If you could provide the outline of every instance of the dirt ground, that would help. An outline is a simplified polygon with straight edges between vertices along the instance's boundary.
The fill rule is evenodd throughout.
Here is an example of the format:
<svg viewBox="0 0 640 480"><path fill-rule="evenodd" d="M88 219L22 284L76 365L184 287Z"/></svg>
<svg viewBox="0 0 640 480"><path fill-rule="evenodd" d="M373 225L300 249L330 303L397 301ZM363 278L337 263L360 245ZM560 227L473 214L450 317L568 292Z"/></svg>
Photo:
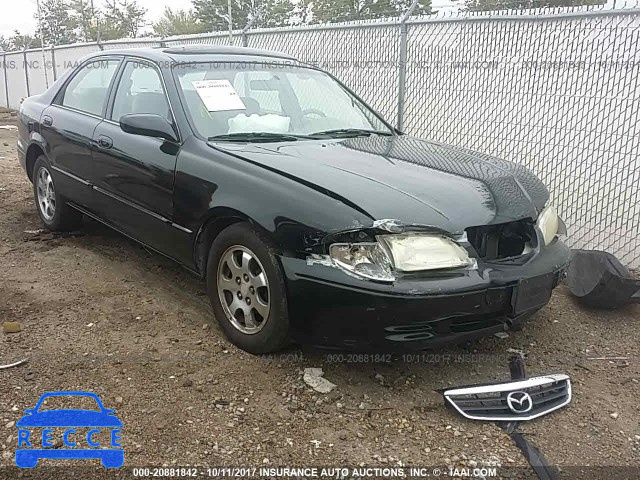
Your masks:
<svg viewBox="0 0 640 480"><path fill-rule="evenodd" d="M57 464L47 459L33 471L19 471L13 466L17 437L16 423L25 408L32 408L43 392L59 390L93 391L122 419L125 466L199 465L206 466L371 466L424 465L444 468L489 465L502 466L503 478L537 478L522 454L504 431L494 424L469 421L446 409L437 388L507 379L509 348L526 352L529 375L565 372L572 377L574 395L572 403L564 409L519 427L552 463L566 472L573 466L634 466L640 478L639 349L640 305L613 312L585 310L575 303L564 286L556 290L550 303L520 331L503 340L494 337L416 359L399 356L387 364L296 348L271 356L250 356L229 343L216 325L201 282L176 265L92 221L85 221L80 234L65 237L42 232L34 205L31 186L15 157L16 130L0 127L0 322L20 321L22 332L0 335L0 365L28 357L28 364L0 371L0 478L33 477L41 466ZM305 386L301 376L305 367L321 367L337 389L325 396ZM93 478L105 473L97 460L90 461L93 470L83 478ZM0 120L0 126L14 125L12 118ZM61 469L59 478L69 478Z"/></svg>

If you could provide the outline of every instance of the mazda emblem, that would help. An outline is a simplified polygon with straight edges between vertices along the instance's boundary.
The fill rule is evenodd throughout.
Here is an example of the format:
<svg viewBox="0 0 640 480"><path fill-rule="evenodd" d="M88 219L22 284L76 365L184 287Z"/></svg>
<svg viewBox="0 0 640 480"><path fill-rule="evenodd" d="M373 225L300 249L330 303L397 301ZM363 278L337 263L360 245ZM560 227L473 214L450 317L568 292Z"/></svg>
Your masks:
<svg viewBox="0 0 640 480"><path fill-rule="evenodd" d="M510 392L507 397L507 404L509 408L513 413L520 414L526 413L532 410L533 406L533 401L531 397L528 393L521 391L517 391L513 392Z"/></svg>

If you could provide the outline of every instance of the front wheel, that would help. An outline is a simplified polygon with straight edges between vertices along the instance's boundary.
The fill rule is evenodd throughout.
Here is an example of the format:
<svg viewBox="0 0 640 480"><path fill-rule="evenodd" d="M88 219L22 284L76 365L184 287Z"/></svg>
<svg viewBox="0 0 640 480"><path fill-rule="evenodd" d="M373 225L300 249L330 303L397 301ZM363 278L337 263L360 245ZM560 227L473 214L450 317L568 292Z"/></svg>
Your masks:
<svg viewBox="0 0 640 480"><path fill-rule="evenodd" d="M226 335L232 342L244 350L256 354L272 352L284 347L288 343L289 333L289 320L284 276L275 254L275 250L267 237L247 223L239 223L231 226L220 233L214 241L209 254L207 266L207 289L215 316Z"/></svg>
<svg viewBox="0 0 640 480"><path fill-rule="evenodd" d="M38 213L43 223L49 230L56 231L66 231L75 229L81 224L82 214L68 206L65 200L55 186L50 167L45 157L42 155L37 158L34 166L33 175L33 185L35 202L37 207Z"/></svg>

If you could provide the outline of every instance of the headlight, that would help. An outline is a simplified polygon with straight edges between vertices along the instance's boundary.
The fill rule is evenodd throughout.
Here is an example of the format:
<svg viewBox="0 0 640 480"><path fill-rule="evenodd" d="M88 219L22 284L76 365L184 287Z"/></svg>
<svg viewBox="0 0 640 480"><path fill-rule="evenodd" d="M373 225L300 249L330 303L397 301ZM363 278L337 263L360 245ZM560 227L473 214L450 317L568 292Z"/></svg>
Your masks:
<svg viewBox="0 0 640 480"><path fill-rule="evenodd" d="M557 235L565 233L565 228L554 207L550 205L545 208L540 214L537 221L537 225L541 232L544 240L545 245L549 245L554 240Z"/></svg>
<svg viewBox="0 0 640 480"><path fill-rule="evenodd" d="M425 234L400 234L398 235L381 235L377 237L378 243L338 243L330 246L330 257L335 265L354 275L372 280L390 282L396 280L392 270L411 272L466 267L473 264L473 260L469 258L467 251L449 238L441 235Z"/></svg>
<svg viewBox="0 0 640 480"><path fill-rule="evenodd" d="M396 279L391 272L391 261L379 243L359 243L353 244L339 243L330 245L330 257L337 266L354 275L372 280L391 282Z"/></svg>
<svg viewBox="0 0 640 480"><path fill-rule="evenodd" d="M424 234L404 234L400 235L379 235L378 240L384 244L391 253L395 269L405 272L409 272L466 267L473 263L469 257L467 251L451 239L442 235Z"/></svg>

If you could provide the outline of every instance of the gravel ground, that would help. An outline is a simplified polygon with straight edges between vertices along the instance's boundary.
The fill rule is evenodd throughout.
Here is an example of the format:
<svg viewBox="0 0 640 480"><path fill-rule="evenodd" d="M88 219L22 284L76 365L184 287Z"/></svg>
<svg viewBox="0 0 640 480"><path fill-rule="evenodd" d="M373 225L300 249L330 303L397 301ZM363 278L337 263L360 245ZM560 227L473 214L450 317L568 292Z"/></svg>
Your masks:
<svg viewBox="0 0 640 480"><path fill-rule="evenodd" d="M0 335L0 365L28 356L29 364L0 371L0 478L31 477L53 460L43 460L37 469L26 473L11 467L18 434L14 425L25 408L31 408L42 393L55 390L95 391L108 408L114 408L122 422L126 466L196 465L275 466L387 466L400 465L450 466L497 465L512 478L537 478L507 434L494 424L468 421L446 409L436 389L508 378L507 358L511 348L526 352L529 375L564 372L572 377L575 398L568 408L519 427L552 463L566 472L573 466L640 466L638 329L640 305L617 311L590 311L577 306L563 286L555 292L550 303L522 330L505 339L491 338L412 360L401 356L384 363L296 348L272 356L249 356L226 341L213 319L202 283L177 266L96 223L86 220L80 234L66 237L35 231L41 228L32 199L31 186L15 158L15 130L0 128L0 322L20 321L22 332ZM305 367L321 367L337 389L326 395L318 394L304 384L301 373ZM98 460L90 460L83 478L96 478L105 473ZM52 477L68 478L63 469ZM0 120L0 125L11 125L11 119Z"/></svg>

